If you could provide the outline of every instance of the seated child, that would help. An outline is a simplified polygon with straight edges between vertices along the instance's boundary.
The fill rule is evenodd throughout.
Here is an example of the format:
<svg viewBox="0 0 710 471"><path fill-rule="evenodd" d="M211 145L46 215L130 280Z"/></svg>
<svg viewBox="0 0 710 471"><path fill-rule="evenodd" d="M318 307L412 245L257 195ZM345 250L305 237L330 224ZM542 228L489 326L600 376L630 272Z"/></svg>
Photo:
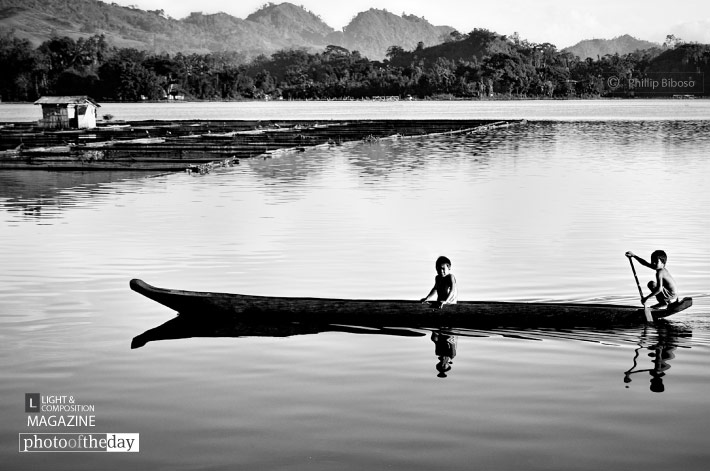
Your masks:
<svg viewBox="0 0 710 471"><path fill-rule="evenodd" d="M656 270L656 280L649 282L647 286L652 291L649 295L642 298L642 302L645 306L647 300L655 296L658 303L651 308L657 308L678 302L677 287L676 282L665 267L667 260L667 254L662 250L656 250L651 255L651 261L650 263L639 257L630 251L626 253L627 257L636 259L642 265L652 269Z"/></svg>
<svg viewBox="0 0 710 471"><path fill-rule="evenodd" d="M455 277L450 273L451 267L451 262L447 257L441 256L436 261L435 266L437 274L435 278L435 282L433 287L427 296L421 299L421 302L426 302L433 294L437 293L437 301L432 303L433 307L441 308L445 304L455 304L457 301L457 287Z"/></svg>

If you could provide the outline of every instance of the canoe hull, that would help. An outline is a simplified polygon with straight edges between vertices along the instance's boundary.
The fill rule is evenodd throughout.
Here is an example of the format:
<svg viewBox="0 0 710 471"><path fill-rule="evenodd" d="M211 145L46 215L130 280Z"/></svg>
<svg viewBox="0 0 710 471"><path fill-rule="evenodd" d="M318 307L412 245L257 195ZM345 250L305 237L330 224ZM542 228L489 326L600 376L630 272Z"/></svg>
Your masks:
<svg viewBox="0 0 710 471"><path fill-rule="evenodd" d="M513 326L568 326L640 323L645 320L642 308L632 306L568 303L535 303L464 301L454 305L447 305L442 309L433 309L427 304L406 300L361 300L256 296L224 293L199 292L159 288L150 285L140 280L135 279L130 282L131 289L186 316L198 317L211 316L230 316L240 319L337 324L369 326L410 327L474 327L498 325ZM687 298L670 309L653 310L654 320L685 310L692 304L692 298Z"/></svg>

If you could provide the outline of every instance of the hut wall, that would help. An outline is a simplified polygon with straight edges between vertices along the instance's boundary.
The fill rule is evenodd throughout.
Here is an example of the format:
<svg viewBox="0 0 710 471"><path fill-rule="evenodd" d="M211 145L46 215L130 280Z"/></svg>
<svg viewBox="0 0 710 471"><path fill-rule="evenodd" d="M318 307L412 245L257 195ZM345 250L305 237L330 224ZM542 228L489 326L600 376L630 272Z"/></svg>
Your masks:
<svg viewBox="0 0 710 471"><path fill-rule="evenodd" d="M76 107L77 124L78 128L95 128L97 119L97 111L95 107L91 105L80 105Z"/></svg>
<svg viewBox="0 0 710 471"><path fill-rule="evenodd" d="M65 129L70 128L74 129L87 128L96 128L97 112L96 107L90 104L86 105L48 105L46 104L42 106L43 114L43 118L40 122L41 126L48 129Z"/></svg>
<svg viewBox="0 0 710 471"><path fill-rule="evenodd" d="M70 124L69 118L69 112L66 106L48 105L43 105L42 108L43 114L43 118L40 122L40 125L45 128L54 129L59 129L68 128Z"/></svg>

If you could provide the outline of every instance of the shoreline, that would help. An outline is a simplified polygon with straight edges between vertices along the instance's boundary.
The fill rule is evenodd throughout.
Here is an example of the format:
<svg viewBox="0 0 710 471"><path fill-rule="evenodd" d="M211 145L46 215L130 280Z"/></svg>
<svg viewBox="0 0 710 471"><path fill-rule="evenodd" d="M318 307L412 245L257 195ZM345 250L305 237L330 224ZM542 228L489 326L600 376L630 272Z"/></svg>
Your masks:
<svg viewBox="0 0 710 471"><path fill-rule="evenodd" d="M101 103L97 113L99 118L110 114L114 120L137 121L197 120L216 121L252 120L257 121L285 120L328 121L363 119L496 120L565 121L710 120L710 100L648 99L595 99L591 100L423 101L243 101L181 102ZM15 104L1 103L0 108L0 122L11 123L35 123L43 116L40 107L32 104Z"/></svg>

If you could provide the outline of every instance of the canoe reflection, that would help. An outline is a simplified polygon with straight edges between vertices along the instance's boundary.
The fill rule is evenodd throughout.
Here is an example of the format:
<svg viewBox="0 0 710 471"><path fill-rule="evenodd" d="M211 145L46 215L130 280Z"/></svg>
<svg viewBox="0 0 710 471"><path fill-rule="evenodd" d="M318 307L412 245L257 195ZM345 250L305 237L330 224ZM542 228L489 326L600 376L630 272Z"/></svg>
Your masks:
<svg viewBox="0 0 710 471"><path fill-rule="evenodd" d="M299 335L308 335L326 332L344 332L356 334L369 334L414 337L421 337L427 334L404 328L369 327L326 324L314 324L294 322L278 322L264 323L236 321L232 319L207 321L203 320L198 321L190 316L182 316L178 316L157 327L150 329L134 338L131 344L132 349L143 347L149 342L204 337L287 337Z"/></svg>
<svg viewBox="0 0 710 471"><path fill-rule="evenodd" d="M624 382L627 383L627 389L632 381L632 375L640 373L648 373L650 377L650 391L660 393L665 391L664 378L667 370L671 368L670 361L674 359L677 348L683 348L682 339L692 337L692 331L682 326L659 320L654 327L645 328L639 340L633 360L633 366L624 373ZM643 350L649 351L647 356L650 360L650 368L642 368L639 362Z"/></svg>
<svg viewBox="0 0 710 471"><path fill-rule="evenodd" d="M437 362L435 367L438 377L445 378L449 375L457 352L458 337L471 338L486 338L499 336L507 338L528 341L560 340L586 342L605 345L636 345L633 366L623 373L627 389L634 374L646 373L650 375L650 391L661 392L665 391L664 378L678 348L690 348L690 343L684 340L692 337L692 330L684 325L661 320L652 326L620 328L608 330L588 329L442 329L431 330L431 337ZM213 317L209 321L198 316L178 316L133 338L131 349L141 348L150 342L193 338L244 337L286 337L331 332L408 337L425 337L428 330L417 328L401 328L294 322L275 320L271 322L255 322L241 321L230 318L219 320ZM644 350L649 351L650 364L645 369L642 359Z"/></svg>

